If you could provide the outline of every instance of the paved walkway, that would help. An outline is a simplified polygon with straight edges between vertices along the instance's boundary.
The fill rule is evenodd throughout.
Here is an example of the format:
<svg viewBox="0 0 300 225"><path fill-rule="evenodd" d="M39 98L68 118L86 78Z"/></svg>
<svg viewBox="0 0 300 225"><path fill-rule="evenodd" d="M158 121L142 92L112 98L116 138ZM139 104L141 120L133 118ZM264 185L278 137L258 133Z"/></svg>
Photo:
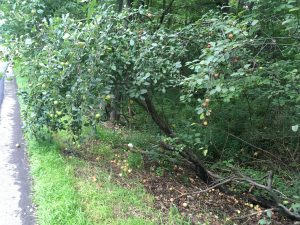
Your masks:
<svg viewBox="0 0 300 225"><path fill-rule="evenodd" d="M0 63L0 107L1 105L3 100L4 94L4 74L6 70L7 66L8 68L8 63L7 63L3 62L5 63Z"/></svg>
<svg viewBox="0 0 300 225"><path fill-rule="evenodd" d="M24 151L24 141L22 135L20 113L19 106L16 93L17 89L16 83L14 79L6 79L4 87L4 96L2 105L0 107L0 225L33 225L34 223L33 209L31 204L30 195L30 182L28 174L28 166L25 152ZM7 75L12 76L12 70L9 66ZM5 68L4 64L0 62L0 70Z"/></svg>

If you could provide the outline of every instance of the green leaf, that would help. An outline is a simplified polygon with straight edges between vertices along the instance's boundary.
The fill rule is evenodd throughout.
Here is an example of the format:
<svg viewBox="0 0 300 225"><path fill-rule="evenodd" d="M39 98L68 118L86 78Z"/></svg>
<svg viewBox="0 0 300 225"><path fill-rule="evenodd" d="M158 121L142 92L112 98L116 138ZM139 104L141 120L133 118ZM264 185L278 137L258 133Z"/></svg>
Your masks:
<svg viewBox="0 0 300 225"><path fill-rule="evenodd" d="M200 120L202 120L206 117L205 116L203 112L200 116Z"/></svg>
<svg viewBox="0 0 300 225"><path fill-rule="evenodd" d="M129 44L131 45L129 46L134 46L135 42L133 39L131 39Z"/></svg>
<svg viewBox="0 0 300 225"><path fill-rule="evenodd" d="M292 129L292 131L297 132L299 128L299 125L295 125L291 127Z"/></svg>
<svg viewBox="0 0 300 225"><path fill-rule="evenodd" d="M270 219L272 216L272 211L271 210L267 210L267 215Z"/></svg>
<svg viewBox="0 0 300 225"><path fill-rule="evenodd" d="M229 90L233 92L234 90L235 92L235 88L236 87L233 86L229 87Z"/></svg>
<svg viewBox="0 0 300 225"><path fill-rule="evenodd" d="M289 12L291 12L298 11L300 8L298 7L296 7L289 10Z"/></svg>
<svg viewBox="0 0 300 225"><path fill-rule="evenodd" d="M143 94L147 93L147 89L141 89L140 93Z"/></svg>
<svg viewBox="0 0 300 225"><path fill-rule="evenodd" d="M260 21L258 20L253 20L251 24L253 26L254 26Z"/></svg>
<svg viewBox="0 0 300 225"><path fill-rule="evenodd" d="M294 212L298 212L300 209L300 203L295 203L291 205L291 209L292 208Z"/></svg>
<svg viewBox="0 0 300 225"><path fill-rule="evenodd" d="M91 19L93 14L96 10L97 4L97 0L92 0L92 1L88 3L88 8L87 19Z"/></svg>
<svg viewBox="0 0 300 225"><path fill-rule="evenodd" d="M26 39L25 40L25 45L27 45L27 46L32 44L33 43L32 39L28 38Z"/></svg>
<svg viewBox="0 0 300 225"><path fill-rule="evenodd" d="M267 221L264 219L260 219L258 223L261 225L263 225L267 224Z"/></svg>
<svg viewBox="0 0 300 225"><path fill-rule="evenodd" d="M68 39L70 36L70 34L69 33L65 33L63 37L64 40Z"/></svg>
<svg viewBox="0 0 300 225"><path fill-rule="evenodd" d="M181 62L176 62L175 65L176 68L178 69L182 67L182 66Z"/></svg>

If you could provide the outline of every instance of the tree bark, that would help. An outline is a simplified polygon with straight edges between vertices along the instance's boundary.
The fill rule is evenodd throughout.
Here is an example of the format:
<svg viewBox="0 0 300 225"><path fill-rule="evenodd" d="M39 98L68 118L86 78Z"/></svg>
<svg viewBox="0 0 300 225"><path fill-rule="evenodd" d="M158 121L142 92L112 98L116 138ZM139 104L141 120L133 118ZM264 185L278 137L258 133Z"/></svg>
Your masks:
<svg viewBox="0 0 300 225"><path fill-rule="evenodd" d="M160 24L162 24L164 22L165 16L169 14L173 5L173 4L175 0L171 0L169 4L168 5L167 7L166 4L166 0L164 0L163 3L163 12L160 19Z"/></svg>
<svg viewBox="0 0 300 225"><path fill-rule="evenodd" d="M158 126L166 135L170 137L174 137L174 133L165 119L160 116L153 103L149 95L146 95L144 100L136 100L138 104L142 106L150 115L153 120Z"/></svg>
<svg viewBox="0 0 300 225"><path fill-rule="evenodd" d="M110 109L110 117L109 119L111 123L114 123L120 120L120 94L118 90L117 89L119 88L116 88L116 92L115 90L114 96L111 100Z"/></svg>

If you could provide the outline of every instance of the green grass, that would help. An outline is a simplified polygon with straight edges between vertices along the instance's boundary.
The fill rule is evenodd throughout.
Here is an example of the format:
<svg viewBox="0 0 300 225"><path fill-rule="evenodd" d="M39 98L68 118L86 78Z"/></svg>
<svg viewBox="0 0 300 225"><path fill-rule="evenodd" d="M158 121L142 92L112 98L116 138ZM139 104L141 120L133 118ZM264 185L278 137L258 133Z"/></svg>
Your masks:
<svg viewBox="0 0 300 225"><path fill-rule="evenodd" d="M81 197L83 206L88 217L92 222L94 224L158 224L153 222L158 217L153 207L153 198L144 191L143 187L136 184L131 183L132 187L129 189L117 184L114 179L114 175L109 173L98 167L87 163L83 161L77 161L76 159L72 159L72 164L76 165L77 175L77 190Z"/></svg>
<svg viewBox="0 0 300 225"><path fill-rule="evenodd" d="M44 224L47 225L55 225L68 224L72 225L76 224L80 225L91 224L88 220L81 206L81 201L80 196L74 187L76 183L76 180L73 174L73 169L71 165L66 164L64 159L61 156L58 151L57 145L48 142L40 143L36 141L29 141L28 147L30 162L31 174L33 178L33 200L37 207L37 220L40 225Z"/></svg>
<svg viewBox="0 0 300 225"><path fill-rule="evenodd" d="M109 173L98 166L75 157L64 157L60 154L58 145L54 143L46 142L29 141L28 148L31 168L31 172L34 181L33 190L34 196L33 200L37 207L37 220L40 225L72 224L76 225L91 224L133 224L156 224L159 218L158 213L153 208L153 198L145 192L141 185L131 182L132 188L129 189L114 182L113 174ZM103 153L111 150L104 146Z"/></svg>

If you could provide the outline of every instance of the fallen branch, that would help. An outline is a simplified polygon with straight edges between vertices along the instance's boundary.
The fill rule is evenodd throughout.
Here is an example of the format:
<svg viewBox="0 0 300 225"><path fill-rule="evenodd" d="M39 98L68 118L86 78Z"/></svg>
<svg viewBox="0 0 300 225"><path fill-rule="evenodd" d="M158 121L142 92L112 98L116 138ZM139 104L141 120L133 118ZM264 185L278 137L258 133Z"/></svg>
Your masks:
<svg viewBox="0 0 300 225"><path fill-rule="evenodd" d="M246 182L260 189L266 190L270 195L274 203L275 207L285 214L289 219L300 221L300 215L296 213L291 212L289 209L280 203L280 198L281 197L286 198L286 196L281 192L277 190L272 188L273 179L273 175L272 171L270 171L268 172L267 181L267 185L260 184L249 177L246 176L239 172L238 173L238 177L232 180ZM277 194L281 195L280 197ZM272 207L271 204L270 207Z"/></svg>
<svg viewBox="0 0 300 225"><path fill-rule="evenodd" d="M265 176L267 185L259 183L251 178L244 175L239 171L231 171L237 173L232 176L227 178L223 178L217 174L213 173L214 172L208 170L203 162L189 149L185 149L179 152L180 156L192 163L195 167L195 171L198 177L207 184L211 185L209 188L195 192L189 193L185 193L177 197L178 198L190 194L195 194L205 192L215 188L217 188L225 193L229 191L228 190L225 185L226 184L232 182L245 182L252 185L249 191L255 187L267 191L270 195L272 199L272 202L265 201L265 199L259 200L253 197L245 197L249 200L255 201L255 202L268 208L276 208L282 212L286 216L290 219L300 221L300 215L291 211L286 207L280 203L280 199L286 199L286 197L283 193L278 190L272 188L273 179L273 175L272 171L268 172L267 176ZM171 151L176 151L176 149L169 145L164 142L161 142L160 145L163 149Z"/></svg>
<svg viewBox="0 0 300 225"><path fill-rule="evenodd" d="M211 184L217 180L222 178L220 176L216 174L211 171L207 170L203 162L190 150L179 151L180 156L185 159L192 163L195 167L195 171L198 177L200 177L202 181L203 181L207 184ZM175 148L169 145L164 142L160 142L160 147L166 150L173 151L177 151Z"/></svg>
<svg viewBox="0 0 300 225"><path fill-rule="evenodd" d="M193 192L193 194L203 193L211 190L221 186L228 183L232 181L237 177L233 176L228 178L218 181L220 182L214 182L217 184L212 185L208 188L203 190L198 190L200 191Z"/></svg>
<svg viewBox="0 0 300 225"><path fill-rule="evenodd" d="M209 188L202 190L201 190L194 192L188 193L184 193L176 197L177 198L175 199L180 198L187 195L197 194L207 192L211 190L221 186L232 181L235 177L233 176L231 177L230 177L226 179L224 179L220 181L215 184L210 186Z"/></svg>

